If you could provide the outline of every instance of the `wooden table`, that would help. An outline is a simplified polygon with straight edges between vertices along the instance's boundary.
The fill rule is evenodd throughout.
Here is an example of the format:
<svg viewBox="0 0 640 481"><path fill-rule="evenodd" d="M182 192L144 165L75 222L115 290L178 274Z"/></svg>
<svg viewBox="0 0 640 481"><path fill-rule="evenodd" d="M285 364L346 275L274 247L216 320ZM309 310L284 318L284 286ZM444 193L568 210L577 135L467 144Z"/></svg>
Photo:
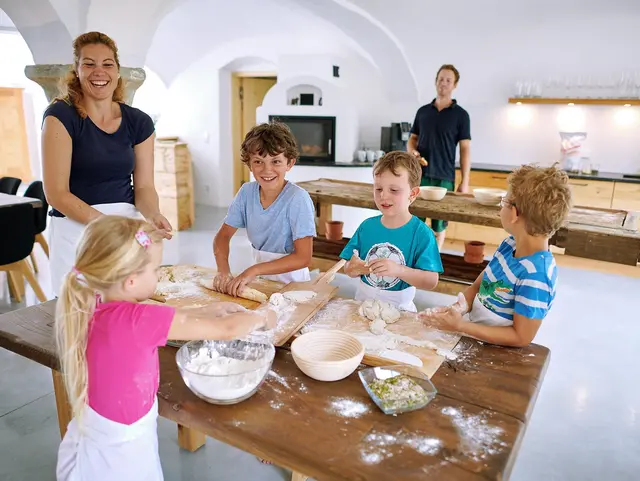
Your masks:
<svg viewBox="0 0 640 481"><path fill-rule="evenodd" d="M439 392L435 399L422 410L393 417L382 414L369 399L355 374L342 381L331 383L316 382L305 376L297 369L288 350L278 349L273 366L274 375L269 376L256 395L244 402L233 406L213 406L202 401L192 394L182 381L175 362L175 349L170 347L159 349L161 380L158 394L160 415L179 423L179 441L182 447L193 448L200 446L198 431L295 471L292 480L307 479L300 472L319 480L360 480L393 481L415 479L470 480L503 480L509 477L548 363L549 350L535 344L523 349L498 348L464 338L455 349L461 353L460 359L443 364L432 379ZM60 426L63 433L69 418L69 409L59 373L52 334L55 300L43 304L0 315L0 346L44 365L52 369ZM337 415L331 404L346 399L363 404L368 408L359 418ZM474 433L493 428L499 433L490 444L474 444ZM470 428L460 432L455 423L466 423Z"/></svg>
<svg viewBox="0 0 640 481"><path fill-rule="evenodd" d="M28 203L33 205L33 208L42 207L42 203L39 199L8 194L0 193L0 208L5 207L9 207L15 205Z"/></svg>
<svg viewBox="0 0 640 481"><path fill-rule="evenodd" d="M551 240L551 244L564 249L567 255L636 266L640 259L640 233L636 230L628 230L623 227L629 215L628 211L575 206L571 211L565 226L558 231ZM308 192L316 205L318 220L318 234L325 235L325 222L331 219L333 205L339 205L372 209L377 209L373 197L372 184L324 179L296 183ZM500 208L480 205L470 194L448 193L442 201L437 202L418 199L411 205L410 210L415 216L494 227L501 227L499 212Z"/></svg>

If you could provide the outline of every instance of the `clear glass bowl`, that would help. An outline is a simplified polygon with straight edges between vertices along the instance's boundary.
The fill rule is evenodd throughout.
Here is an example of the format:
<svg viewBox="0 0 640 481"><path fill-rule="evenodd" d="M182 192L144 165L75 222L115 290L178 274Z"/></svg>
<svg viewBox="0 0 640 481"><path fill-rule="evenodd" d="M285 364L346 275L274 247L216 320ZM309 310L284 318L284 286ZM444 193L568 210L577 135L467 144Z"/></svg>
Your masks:
<svg viewBox="0 0 640 481"><path fill-rule="evenodd" d="M369 395L376 405L386 414L397 414L421 409L431 402L437 394L437 389L423 372L413 367L400 365L372 367L359 371L359 377ZM396 395L381 399L376 393L376 382L391 380L399 376L404 377L397 379L393 386L386 383L385 389L396 390ZM405 394L416 385L420 388L414 388L411 398ZM399 388L404 385L404 389Z"/></svg>
<svg viewBox="0 0 640 481"><path fill-rule="evenodd" d="M191 341L183 345L176 354L176 361L182 377L185 383L196 396L212 404L225 405L236 404L249 398L256 392L266 377L272 365L275 354L274 345L238 340L231 341Z"/></svg>

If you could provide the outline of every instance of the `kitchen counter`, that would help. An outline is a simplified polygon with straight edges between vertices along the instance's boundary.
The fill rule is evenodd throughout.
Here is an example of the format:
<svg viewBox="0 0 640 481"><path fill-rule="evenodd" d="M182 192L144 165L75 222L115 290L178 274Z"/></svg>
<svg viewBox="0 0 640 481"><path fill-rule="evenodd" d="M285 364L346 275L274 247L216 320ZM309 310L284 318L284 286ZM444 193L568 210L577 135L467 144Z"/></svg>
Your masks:
<svg viewBox="0 0 640 481"><path fill-rule="evenodd" d="M372 168L374 163L370 162L361 162L357 161L349 162L342 162L320 161L298 160L296 163L297 166L325 167L356 167L365 168L367 167Z"/></svg>
<svg viewBox="0 0 640 481"><path fill-rule="evenodd" d="M597 180L604 181L610 181L632 183L640 183L640 174L626 174L600 171L596 174L588 175L568 172L569 177L573 179ZM471 170L476 171L493 172L508 173L514 170L518 166L510 165L479 163L472 163ZM460 168L460 164L456 164L456 169Z"/></svg>

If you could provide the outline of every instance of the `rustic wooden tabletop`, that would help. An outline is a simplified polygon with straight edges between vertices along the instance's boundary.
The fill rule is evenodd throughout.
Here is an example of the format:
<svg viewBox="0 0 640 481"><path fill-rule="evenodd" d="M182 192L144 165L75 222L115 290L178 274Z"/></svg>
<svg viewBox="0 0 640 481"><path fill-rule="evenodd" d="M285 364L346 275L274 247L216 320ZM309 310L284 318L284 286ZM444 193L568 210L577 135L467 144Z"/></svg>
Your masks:
<svg viewBox="0 0 640 481"><path fill-rule="evenodd" d="M295 471L320 480L377 480L434 479L461 480L508 479L543 378L549 357L549 350L536 344L522 349L501 348L463 338L455 349L458 358L443 364L432 379L438 390L436 398L424 409L396 416L385 416L370 400L355 373L340 382L326 383L314 381L300 372L287 349L278 349L271 373L253 398L233 406L213 406L199 399L184 384L175 362L175 347L160 348L161 383L158 395L160 414L164 417ZM0 315L0 346L53 369L58 368L53 338L54 301Z"/></svg>

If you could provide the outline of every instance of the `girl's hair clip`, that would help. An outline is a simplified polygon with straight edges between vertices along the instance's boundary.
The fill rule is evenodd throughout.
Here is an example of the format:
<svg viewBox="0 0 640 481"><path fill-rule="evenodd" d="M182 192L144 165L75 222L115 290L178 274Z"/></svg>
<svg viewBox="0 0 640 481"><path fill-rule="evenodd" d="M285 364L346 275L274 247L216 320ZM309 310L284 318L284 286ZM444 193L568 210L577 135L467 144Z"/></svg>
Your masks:
<svg viewBox="0 0 640 481"><path fill-rule="evenodd" d="M150 246L152 242L147 233L142 230L138 230L136 234L135 233L135 238L139 245L146 249L146 248Z"/></svg>

